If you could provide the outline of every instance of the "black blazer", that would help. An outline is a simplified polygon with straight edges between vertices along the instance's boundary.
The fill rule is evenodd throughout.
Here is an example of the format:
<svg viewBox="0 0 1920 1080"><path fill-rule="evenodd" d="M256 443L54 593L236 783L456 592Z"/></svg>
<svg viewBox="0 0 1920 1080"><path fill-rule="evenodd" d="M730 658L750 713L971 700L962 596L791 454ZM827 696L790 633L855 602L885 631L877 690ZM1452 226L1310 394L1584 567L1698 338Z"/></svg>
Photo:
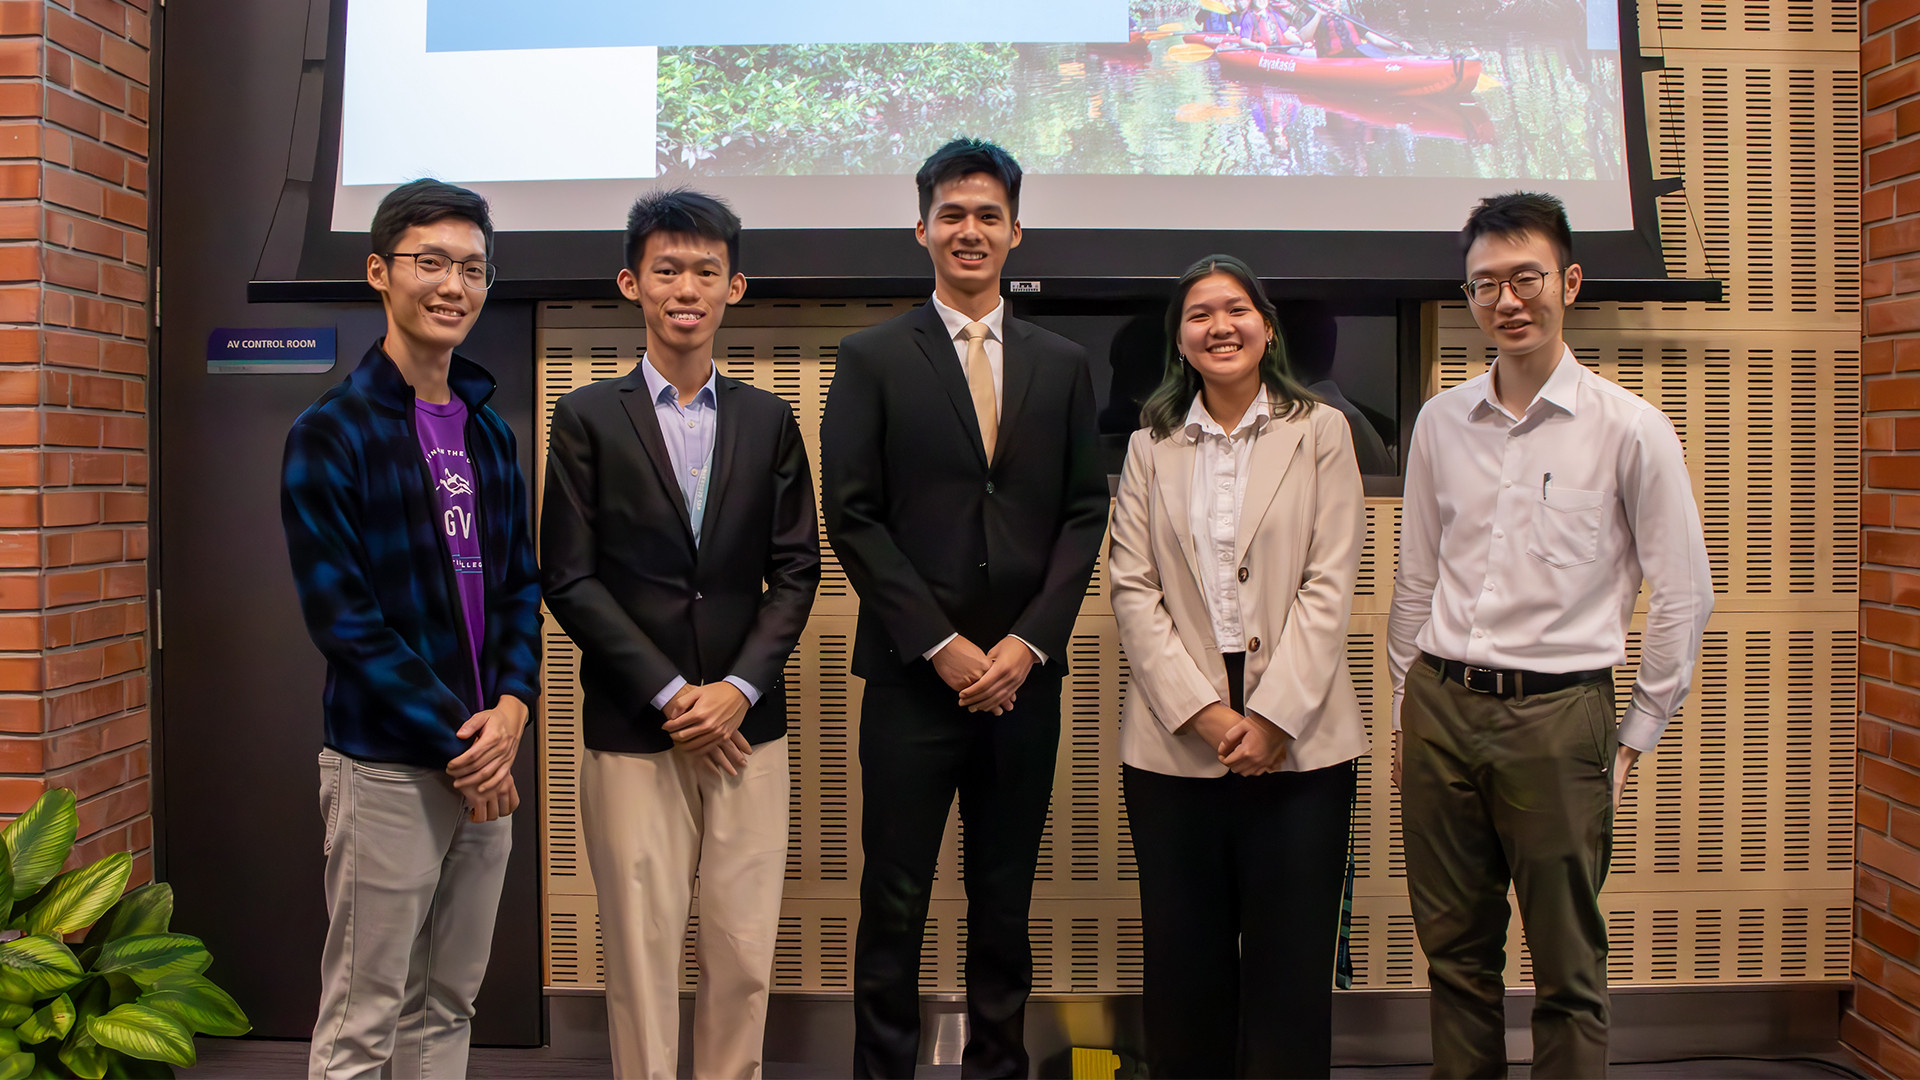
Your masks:
<svg viewBox="0 0 1920 1080"><path fill-rule="evenodd" d="M819 580L820 558L812 477L794 414L782 398L717 374L714 464L698 549L640 366L625 377L576 389L554 406L540 532L542 576L547 606L581 650L585 746L598 751L650 753L672 749L662 715L650 701L678 675L698 685L737 675L762 693L739 729L754 745L779 737L787 730L783 668L805 625Z"/></svg>
<svg viewBox="0 0 1920 1080"><path fill-rule="evenodd" d="M1085 351L1067 339L1010 317L1004 321L1002 405L995 460L989 468L964 372L945 327L931 303L842 340L821 428L825 530L861 601L852 672L870 681L903 681L925 652L956 631L986 650L1011 633L1045 652L1055 673L1063 672L1069 640L1105 530L1110 498L1098 446L1095 404Z"/></svg>

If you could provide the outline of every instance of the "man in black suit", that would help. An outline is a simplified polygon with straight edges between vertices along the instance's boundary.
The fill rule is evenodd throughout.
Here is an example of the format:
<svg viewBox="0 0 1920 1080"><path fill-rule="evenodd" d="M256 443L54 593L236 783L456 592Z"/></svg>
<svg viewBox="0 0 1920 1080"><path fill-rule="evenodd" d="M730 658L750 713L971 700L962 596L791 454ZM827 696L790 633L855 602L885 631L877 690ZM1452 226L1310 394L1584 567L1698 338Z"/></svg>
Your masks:
<svg viewBox="0 0 1920 1080"><path fill-rule="evenodd" d="M1033 969L1027 922L1035 867L1054 777L1065 653L1105 529L1109 495L1099 455L1094 397L1084 350L1059 336L1007 316L998 283L1007 253L1021 241L1017 215L1021 170L1006 150L965 138L942 147L920 169L918 238L932 256L936 287L930 304L842 341L821 429L826 531L861 600L852 671L866 680L860 731L864 867L855 961L856 1071L861 1076L912 1077L919 1049L919 955L939 846L956 790L964 826L969 1037L962 1062L964 1076L1027 1076L1022 1030Z"/></svg>
<svg viewBox="0 0 1920 1080"><path fill-rule="evenodd" d="M789 786L783 668L806 623L820 575L815 504L808 461L791 407L774 395L717 373L712 345L726 306L740 300L747 282L737 269L739 219L719 200L678 189L642 197L630 213L620 288L646 315L647 354L626 377L575 389L555 406L540 534L546 603L582 651L585 759L582 770L582 819L599 902L614 1071L619 1077L674 1077L677 1065L681 949L696 871L700 879L699 981L693 1043L696 1076L758 1076L787 847Z"/></svg>

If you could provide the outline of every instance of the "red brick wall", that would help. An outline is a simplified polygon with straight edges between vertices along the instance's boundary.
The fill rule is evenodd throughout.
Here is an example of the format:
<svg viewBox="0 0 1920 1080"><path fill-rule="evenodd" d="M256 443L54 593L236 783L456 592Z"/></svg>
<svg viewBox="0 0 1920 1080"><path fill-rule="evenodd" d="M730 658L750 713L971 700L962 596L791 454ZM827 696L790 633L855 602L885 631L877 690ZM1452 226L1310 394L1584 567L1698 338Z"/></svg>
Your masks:
<svg viewBox="0 0 1920 1080"><path fill-rule="evenodd" d="M1865 265L1863 269L1864 467L1860 666L1862 681L1858 772L1853 1004L1843 1021L1844 1042L1888 1076L1920 1077L1920 333L1920 118L1920 0L1867 0L1862 41Z"/></svg>
<svg viewBox="0 0 1920 1080"><path fill-rule="evenodd" d="M50 786L72 787L79 798L81 839L75 861L122 849L136 854L135 881L152 878L146 577L147 523L148 218L149 0L0 0L0 815L18 813Z"/></svg>

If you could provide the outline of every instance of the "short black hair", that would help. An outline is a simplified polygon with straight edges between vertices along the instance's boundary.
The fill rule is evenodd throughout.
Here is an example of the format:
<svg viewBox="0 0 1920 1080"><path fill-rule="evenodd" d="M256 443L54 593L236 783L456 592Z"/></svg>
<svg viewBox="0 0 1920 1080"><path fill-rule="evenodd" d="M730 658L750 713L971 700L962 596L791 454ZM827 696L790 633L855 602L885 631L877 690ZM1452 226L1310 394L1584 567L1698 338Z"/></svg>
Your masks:
<svg viewBox="0 0 1920 1080"><path fill-rule="evenodd" d="M624 252L627 269L636 270L649 236L658 233L696 236L726 244L728 273L739 272L739 243L741 220L725 201L684 187L648 192L635 201L628 215Z"/></svg>
<svg viewBox="0 0 1920 1080"><path fill-rule="evenodd" d="M1017 219L1022 171L1018 163L1008 151L992 142L976 138L964 137L954 139L941 147L926 159L915 178L919 196L920 221L926 221L937 186L976 173L983 173L998 180L1008 193L1008 216Z"/></svg>
<svg viewBox="0 0 1920 1080"><path fill-rule="evenodd" d="M430 178L421 178L396 187L382 199L370 225L370 239L373 253L384 258L393 253L402 235L411 227L427 225L451 217L467 220L479 228L483 235L486 254L491 258L494 233L488 200L471 190Z"/></svg>
<svg viewBox="0 0 1920 1080"><path fill-rule="evenodd" d="M1563 202L1553 195L1529 192L1511 192L1482 199L1478 206L1471 212L1461 233L1461 249L1463 256L1480 237L1490 235L1513 239L1529 233L1547 238L1554 245L1561 269L1573 264L1573 239Z"/></svg>

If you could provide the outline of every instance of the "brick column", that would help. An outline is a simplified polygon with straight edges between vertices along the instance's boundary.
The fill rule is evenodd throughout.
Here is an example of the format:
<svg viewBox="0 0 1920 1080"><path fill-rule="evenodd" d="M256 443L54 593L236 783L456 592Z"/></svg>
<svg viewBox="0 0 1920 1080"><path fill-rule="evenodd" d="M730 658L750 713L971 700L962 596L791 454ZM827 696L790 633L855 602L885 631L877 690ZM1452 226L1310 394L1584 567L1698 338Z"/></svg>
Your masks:
<svg viewBox="0 0 1920 1080"><path fill-rule="evenodd" d="M0 814L17 814L49 787L71 787L81 801L76 864L121 849L135 854L135 882L152 878L147 625L147 396L149 296L147 245L149 0L0 0L0 740Z"/></svg>
<svg viewBox="0 0 1920 1080"><path fill-rule="evenodd" d="M1869 0L1863 6L1862 45L1865 264L1863 268L1864 476L1860 634L1861 714L1859 722L1853 1002L1841 1025L1845 1043L1889 1077L1920 1077L1920 0Z"/></svg>

